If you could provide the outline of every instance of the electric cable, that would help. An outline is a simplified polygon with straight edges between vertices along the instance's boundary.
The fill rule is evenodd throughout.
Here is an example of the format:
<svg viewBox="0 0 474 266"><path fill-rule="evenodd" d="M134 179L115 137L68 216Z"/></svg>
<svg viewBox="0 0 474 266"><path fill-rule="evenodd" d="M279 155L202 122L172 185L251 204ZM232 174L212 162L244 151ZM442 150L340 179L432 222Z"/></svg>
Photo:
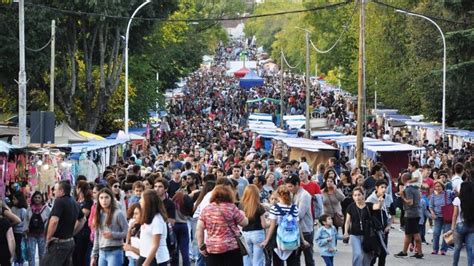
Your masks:
<svg viewBox="0 0 474 266"><path fill-rule="evenodd" d="M297 65L294 66L291 66L288 62L282 50L281 52L282 56L285 63L288 67L288 68L293 69L297 68L301 63L300 61Z"/></svg>
<svg viewBox="0 0 474 266"><path fill-rule="evenodd" d="M47 47L48 47L52 40L51 37L48 42L42 47L38 49L34 49L27 47L24 48L27 50L33 52L39 52L46 48Z"/></svg>
<svg viewBox="0 0 474 266"><path fill-rule="evenodd" d="M329 49L325 50L321 50L316 47L312 41L311 38L309 40L311 45L317 53L324 54L329 52L336 47L336 46L342 38L342 37L347 31L354 15L356 10L357 10L358 5L358 1L355 1L355 4L351 15L345 24L343 30L336 41L334 43Z"/></svg>
<svg viewBox="0 0 474 266"><path fill-rule="evenodd" d="M233 17L225 18L221 17L215 18L185 19L171 19L152 17L148 18L142 17L135 17L134 20L158 21L163 22L195 22L218 21L222 21L243 20L247 19L265 17L299 13L310 12L326 9L335 8L343 6L351 2L350 0L346 0L346 1L333 4L324 5L312 8L295 10L270 13L256 15L252 15ZM57 8L49 6L31 3L25 3L25 5L49 10L62 13L81 16L98 16L103 18L118 19L124 19L129 20L130 18L125 16L111 15L99 13L88 12L69 10Z"/></svg>

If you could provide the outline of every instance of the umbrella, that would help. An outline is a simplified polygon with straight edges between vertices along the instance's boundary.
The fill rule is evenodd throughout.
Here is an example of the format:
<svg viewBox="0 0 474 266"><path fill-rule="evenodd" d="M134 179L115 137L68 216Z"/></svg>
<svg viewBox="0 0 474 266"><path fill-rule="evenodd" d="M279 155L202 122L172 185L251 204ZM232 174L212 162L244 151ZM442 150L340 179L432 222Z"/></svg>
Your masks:
<svg viewBox="0 0 474 266"><path fill-rule="evenodd" d="M252 87L261 86L264 84L264 79L258 76L254 71L251 71L244 76L246 77L241 78L240 81L239 85L244 88L248 89Z"/></svg>
<svg viewBox="0 0 474 266"><path fill-rule="evenodd" d="M234 73L234 76L240 78L244 77L247 73L249 73L250 70L244 67L238 70Z"/></svg>

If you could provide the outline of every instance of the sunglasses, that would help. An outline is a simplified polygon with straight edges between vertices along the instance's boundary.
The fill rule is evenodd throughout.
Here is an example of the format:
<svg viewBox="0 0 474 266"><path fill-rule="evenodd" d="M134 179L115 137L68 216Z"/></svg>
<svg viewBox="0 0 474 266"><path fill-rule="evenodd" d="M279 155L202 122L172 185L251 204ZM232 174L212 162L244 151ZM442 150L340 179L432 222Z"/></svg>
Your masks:
<svg viewBox="0 0 474 266"><path fill-rule="evenodd" d="M117 184L112 186L114 188L119 188L119 185Z"/></svg>

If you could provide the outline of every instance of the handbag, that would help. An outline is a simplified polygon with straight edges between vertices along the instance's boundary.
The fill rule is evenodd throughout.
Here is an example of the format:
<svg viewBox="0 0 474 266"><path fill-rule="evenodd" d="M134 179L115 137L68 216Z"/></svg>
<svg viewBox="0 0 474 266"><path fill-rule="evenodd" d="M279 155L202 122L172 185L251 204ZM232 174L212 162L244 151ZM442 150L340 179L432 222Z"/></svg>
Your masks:
<svg viewBox="0 0 474 266"><path fill-rule="evenodd" d="M385 254L388 254L388 250L384 240L384 232L379 228L382 228L379 221L376 220L372 215L370 209L366 206L367 211L369 216L364 225L364 237L362 243L362 248L365 253L370 253L377 256ZM364 217L360 217L361 221Z"/></svg>
<svg viewBox="0 0 474 266"><path fill-rule="evenodd" d="M233 234L238 246L242 256L244 256L248 255L248 251L249 249L248 247L245 239L241 232L238 233L240 234L236 234L234 230L232 228L229 222L224 215L220 209L219 207L218 209L221 214L226 222L229 229L232 233Z"/></svg>
<svg viewBox="0 0 474 266"><path fill-rule="evenodd" d="M441 207L441 211L443 218L444 223L451 224L453 216L454 208L453 204L447 204L447 193L445 190L444 195L445 205Z"/></svg>
<svg viewBox="0 0 474 266"><path fill-rule="evenodd" d="M447 245L450 245L454 244L454 234L452 230L449 231L444 234L443 235L443 239Z"/></svg>
<svg viewBox="0 0 474 266"><path fill-rule="evenodd" d="M332 205L333 204L329 204L334 214L333 218L332 216L333 222L333 224L338 227L342 227L344 224L344 218L343 214L339 213L336 213ZM330 198L331 197L329 193L328 194L328 198Z"/></svg>

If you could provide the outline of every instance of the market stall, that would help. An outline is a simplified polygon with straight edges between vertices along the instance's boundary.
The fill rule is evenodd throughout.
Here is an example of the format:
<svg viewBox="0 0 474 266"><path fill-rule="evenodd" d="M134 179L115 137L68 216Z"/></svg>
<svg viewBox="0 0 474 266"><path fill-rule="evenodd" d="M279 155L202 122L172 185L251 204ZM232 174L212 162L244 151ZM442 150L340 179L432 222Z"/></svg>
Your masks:
<svg viewBox="0 0 474 266"><path fill-rule="evenodd" d="M301 157L306 157L308 163L310 167L314 171L319 163L326 163L329 158L334 157L337 150L336 148L330 145L326 144L321 141L312 140L303 138L279 137L277 136L272 138L276 141L273 151L273 155L277 158L282 158L286 157L290 160L301 160Z"/></svg>

